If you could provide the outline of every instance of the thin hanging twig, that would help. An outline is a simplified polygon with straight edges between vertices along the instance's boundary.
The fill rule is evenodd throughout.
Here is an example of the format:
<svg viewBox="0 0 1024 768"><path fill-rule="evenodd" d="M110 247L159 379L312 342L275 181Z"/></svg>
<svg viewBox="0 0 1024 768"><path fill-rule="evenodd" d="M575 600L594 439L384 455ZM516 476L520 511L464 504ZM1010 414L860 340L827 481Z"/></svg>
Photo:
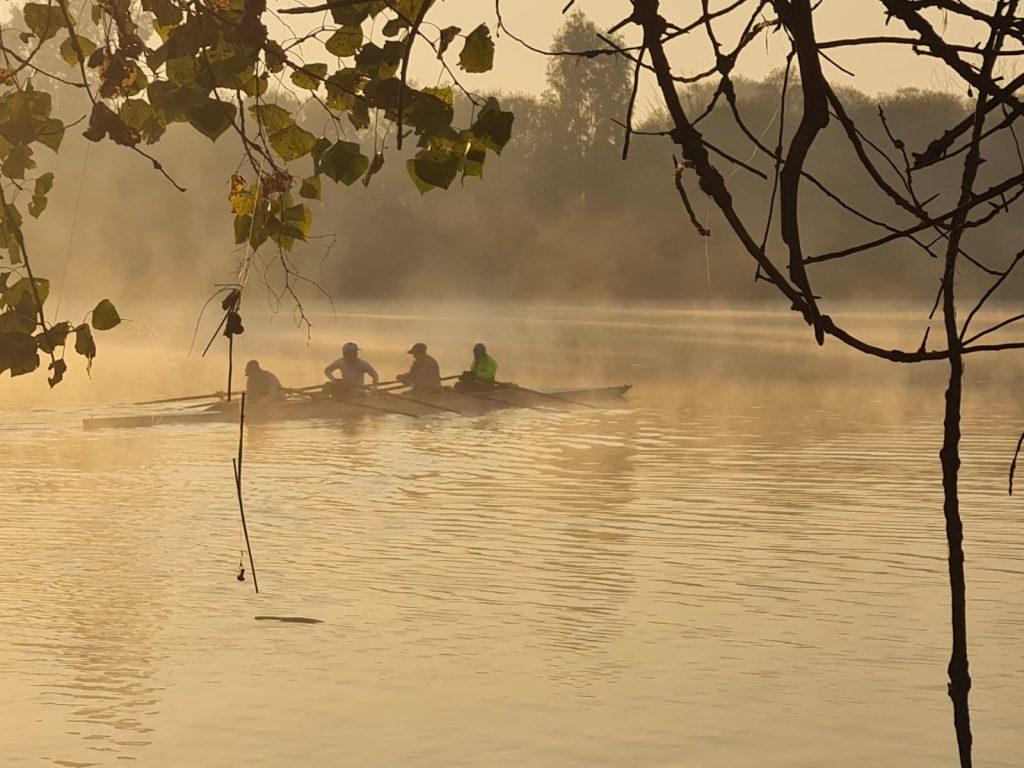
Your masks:
<svg viewBox="0 0 1024 768"><path fill-rule="evenodd" d="M1024 444L1024 433L1022 433L1018 441L1012 462L1010 466L1009 474L1008 495L1013 496L1013 483L1017 462L1021 449Z"/></svg>
<svg viewBox="0 0 1024 768"><path fill-rule="evenodd" d="M233 464L236 489L239 506L242 527L249 559L251 572L256 593L259 593L257 578L245 516L242 492L242 472L243 446L245 411L245 392L241 396L239 431L238 456L232 460Z"/></svg>

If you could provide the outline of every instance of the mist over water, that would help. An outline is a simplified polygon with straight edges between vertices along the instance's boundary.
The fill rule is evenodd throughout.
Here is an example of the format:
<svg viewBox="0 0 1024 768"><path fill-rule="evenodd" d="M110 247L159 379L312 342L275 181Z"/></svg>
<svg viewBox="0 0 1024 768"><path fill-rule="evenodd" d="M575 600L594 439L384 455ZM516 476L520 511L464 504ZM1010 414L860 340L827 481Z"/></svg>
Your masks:
<svg viewBox="0 0 1024 768"><path fill-rule="evenodd" d="M256 356L288 385L314 384L343 341L354 339L386 378L408 364L408 345L424 340L449 374L467 366L471 343L484 340L500 363L499 377L532 386L635 384L625 401L605 410L507 410L476 417L376 417L247 427L245 499L262 595L236 580L240 542L231 466L238 430L231 424L83 432L82 416L125 413L122 402L225 388L225 340L217 340L207 359L185 356L194 320L193 309L106 334L90 380L77 370L52 394L30 376L6 382L0 418L13 468L5 474L7 504L0 512L0 684L18 724L0 734L7 765L238 765L547 765L816 765L932 766L948 762L953 749L946 686L948 595L937 454L941 433L942 365L903 367L813 345L806 327L787 313L501 305L419 306L367 302L317 314L309 346L287 317L248 313L235 364ZM963 473L978 763L1009 768L1020 764L1024 672L1019 659L1024 573L1018 501L1005 495L1007 466L1021 425L1020 378L1009 366L969 362ZM853 320L893 340L918 336L916 317L863 312ZM258 614L322 619L311 625L253 621Z"/></svg>

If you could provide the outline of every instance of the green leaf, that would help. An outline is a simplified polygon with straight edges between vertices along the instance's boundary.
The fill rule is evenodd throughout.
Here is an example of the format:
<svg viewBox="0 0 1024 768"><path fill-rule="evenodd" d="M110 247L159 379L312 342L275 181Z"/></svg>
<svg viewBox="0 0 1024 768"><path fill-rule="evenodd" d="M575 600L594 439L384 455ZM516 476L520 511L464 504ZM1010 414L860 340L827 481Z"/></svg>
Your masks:
<svg viewBox="0 0 1024 768"><path fill-rule="evenodd" d="M457 36L461 32L461 28L457 26L449 26L441 30L439 35L437 47L437 59L442 60L444 54Z"/></svg>
<svg viewBox="0 0 1024 768"><path fill-rule="evenodd" d="M404 29L410 27L408 22L405 18L397 17L391 19L385 23L382 29L383 34L387 37L395 37Z"/></svg>
<svg viewBox="0 0 1024 768"><path fill-rule="evenodd" d="M182 86L195 85L199 77L199 72L197 69L197 59L191 56L182 56L169 59L166 63L165 68L166 75L169 82L175 85Z"/></svg>
<svg viewBox="0 0 1024 768"><path fill-rule="evenodd" d="M28 144L37 139L49 120L52 107L52 100L49 93L34 90L29 82L22 90L9 91L0 96L0 134L11 144Z"/></svg>
<svg viewBox="0 0 1024 768"><path fill-rule="evenodd" d="M38 333L35 338L39 349L47 354L53 353L58 346L64 346L67 337L71 331L71 325L67 322L60 322L50 327L47 331Z"/></svg>
<svg viewBox="0 0 1024 768"><path fill-rule="evenodd" d="M270 143L273 149L286 161L294 160L311 152L316 142L316 137L293 122L291 125L270 135Z"/></svg>
<svg viewBox="0 0 1024 768"><path fill-rule="evenodd" d="M282 216L282 231L287 229L290 236L304 240L310 231L312 223L312 215L308 206L301 203L291 207L286 208Z"/></svg>
<svg viewBox="0 0 1024 768"><path fill-rule="evenodd" d="M141 140L141 134L136 130L125 124L118 115L111 111L105 102L99 100L93 105L88 128L82 135L91 141L98 142L108 135L114 142L123 146L135 147Z"/></svg>
<svg viewBox="0 0 1024 768"><path fill-rule="evenodd" d="M27 171L35 167L36 163L32 159L32 152L31 148L25 145L16 145L11 148L4 160L0 169L5 176L11 179L24 179Z"/></svg>
<svg viewBox="0 0 1024 768"><path fill-rule="evenodd" d="M269 71L275 73L279 72L284 68L287 56L280 44L272 40L268 40L264 48L265 62Z"/></svg>
<svg viewBox="0 0 1024 768"><path fill-rule="evenodd" d="M365 99L357 98L349 112L348 117L350 122L356 130L365 130L369 128L370 122L369 110Z"/></svg>
<svg viewBox="0 0 1024 768"><path fill-rule="evenodd" d="M182 19L182 11L177 5L169 0L151 0L142 4L154 14L157 22L163 26L172 26L180 23Z"/></svg>
<svg viewBox="0 0 1024 768"><path fill-rule="evenodd" d="M47 378L48 383L51 388L55 386L62 380L67 368L65 361L61 358L54 358L51 362L47 369L53 371L53 375Z"/></svg>
<svg viewBox="0 0 1024 768"><path fill-rule="evenodd" d="M281 204L275 208L281 216L270 216L267 222L267 232L272 240L286 250L291 250L295 240L305 240L311 227L312 217L310 210L305 204L291 205L291 197L286 195L281 198Z"/></svg>
<svg viewBox="0 0 1024 768"><path fill-rule="evenodd" d="M193 127L212 141L216 141L232 124L236 111L235 105L210 98L192 105L187 112L187 120Z"/></svg>
<svg viewBox="0 0 1024 768"><path fill-rule="evenodd" d="M31 31L42 41L48 40L56 35L65 26L65 20L59 5L55 2L51 4L29 3L25 4L23 11L25 22Z"/></svg>
<svg viewBox="0 0 1024 768"><path fill-rule="evenodd" d="M301 185L299 193L301 197L308 199L321 200L322 185L319 175L315 175L310 177L303 179Z"/></svg>
<svg viewBox="0 0 1024 768"><path fill-rule="evenodd" d="M514 117L512 113L502 111L496 99L488 98L477 119L473 124L470 129L474 135L483 141L484 145L499 154L510 139Z"/></svg>
<svg viewBox="0 0 1024 768"><path fill-rule="evenodd" d="M356 181L367 171L370 161L361 151L359 144L352 142L338 141L323 153L318 164L320 170L333 180L350 186Z"/></svg>
<svg viewBox="0 0 1024 768"><path fill-rule="evenodd" d="M471 176L479 178L483 177L486 154L485 150L470 148L466 154L462 166L463 179L467 176Z"/></svg>
<svg viewBox="0 0 1024 768"><path fill-rule="evenodd" d="M454 106L454 94L453 89L449 86L445 86L443 87L426 87L421 89L421 93L429 94L442 101L450 106Z"/></svg>
<svg viewBox="0 0 1024 768"><path fill-rule="evenodd" d="M51 172L47 172L36 178L34 185L34 194L40 196L45 196L52 190L54 181L54 174Z"/></svg>
<svg viewBox="0 0 1024 768"><path fill-rule="evenodd" d="M339 57L347 57L355 55L363 41L362 27L355 26L343 26L335 31L325 44L326 49L332 54Z"/></svg>
<svg viewBox="0 0 1024 768"><path fill-rule="evenodd" d="M459 58L459 66L468 73L480 73L490 71L493 65L494 51L494 44L486 24L481 24L468 35L465 42Z"/></svg>
<svg viewBox="0 0 1024 768"><path fill-rule="evenodd" d="M289 111L275 104L261 104L249 107L251 112L268 133L272 134L277 132L294 124L294 119Z"/></svg>
<svg viewBox="0 0 1024 768"><path fill-rule="evenodd" d="M459 165L459 157L443 150L432 149L419 151L412 161L413 179L418 179L431 187L436 187L447 189L457 174Z"/></svg>
<svg viewBox="0 0 1024 768"><path fill-rule="evenodd" d="M404 89L406 106L410 104L414 91L407 86L403 85L398 78L383 78L371 80L365 84L364 91L365 100L368 105L379 109L396 110L398 105L399 93Z"/></svg>
<svg viewBox="0 0 1024 768"><path fill-rule="evenodd" d="M384 79L393 77L398 71L404 48L403 44L397 41L387 41L382 48L373 43L366 43L357 53L355 59L357 69L370 79Z"/></svg>
<svg viewBox="0 0 1024 768"><path fill-rule="evenodd" d="M64 135L64 125L62 121L54 118L55 119L48 119L43 123L37 136L37 141L48 147L54 152L58 151Z"/></svg>
<svg viewBox="0 0 1024 768"><path fill-rule="evenodd" d="M38 293L39 302L44 304L47 299L49 292L49 281L42 278L35 278L35 293L32 289L32 282L25 276L6 289L0 302L9 307L14 308L26 316L33 317L37 314L37 310L35 297Z"/></svg>
<svg viewBox="0 0 1024 768"><path fill-rule="evenodd" d="M249 237L252 227L252 216L247 214L237 216L234 220L234 227L235 243L238 244L244 243Z"/></svg>
<svg viewBox="0 0 1024 768"><path fill-rule="evenodd" d="M86 357L90 362L96 355L96 346L89 325L85 323L75 328L75 351L79 354Z"/></svg>
<svg viewBox="0 0 1024 768"><path fill-rule="evenodd" d="M11 264L20 264L22 260L20 247L16 235L19 230L23 220L20 212L14 204L10 203L4 206L0 203L0 248L7 249ZM5 291L9 289L2 288L11 273L5 271L0 282L0 289ZM0 292L0 307L4 302L4 296Z"/></svg>
<svg viewBox="0 0 1024 768"><path fill-rule="evenodd" d="M34 218L38 218L45 209L47 205L47 195L53 186L54 174L50 172L47 172L38 177L35 181L33 197L28 206L28 211Z"/></svg>
<svg viewBox="0 0 1024 768"><path fill-rule="evenodd" d="M331 13L336 24L343 25L359 25L365 20L380 13L389 3L384 0L373 0L369 2L353 2L344 0L340 3L332 4Z"/></svg>
<svg viewBox="0 0 1024 768"><path fill-rule="evenodd" d="M165 81L156 81L147 88L150 103L162 123L187 122L189 110L193 104L205 101L208 97L207 91L197 86L177 86Z"/></svg>
<svg viewBox="0 0 1024 768"><path fill-rule="evenodd" d="M79 67L79 59L70 35L61 44L59 50L61 56L71 67ZM84 59L87 59L93 52L97 50L97 45L89 39L76 33L75 37L82 52Z"/></svg>
<svg viewBox="0 0 1024 768"><path fill-rule="evenodd" d="M383 167L384 163L384 156L382 152L376 152L363 179L363 183L364 187L368 187L373 176L377 174Z"/></svg>
<svg viewBox="0 0 1024 768"><path fill-rule="evenodd" d="M327 72L327 64L321 63L314 63L305 65L291 74L291 80L298 87L313 91L316 91L324 80Z"/></svg>
<svg viewBox="0 0 1024 768"><path fill-rule="evenodd" d="M401 19L413 21L419 14L425 4L431 4L434 0L388 0L388 5Z"/></svg>
<svg viewBox="0 0 1024 768"><path fill-rule="evenodd" d="M416 187L421 194L424 194L436 188L434 186L426 182L417 175L416 165L415 160L410 158L406 163L407 170Z"/></svg>
<svg viewBox="0 0 1024 768"><path fill-rule="evenodd" d="M250 189L244 177L236 174L231 177L229 192L229 201L231 204L233 212L237 215L250 214L254 213L256 200L254 194Z"/></svg>
<svg viewBox="0 0 1024 768"><path fill-rule="evenodd" d="M31 334L36 328L37 322L34 317L28 317L24 315L12 308L8 308L2 313L0 313L0 333L14 332Z"/></svg>
<svg viewBox="0 0 1024 768"><path fill-rule="evenodd" d="M331 147L332 142L324 137L321 137L317 139L313 149L311 152L311 156L314 162L314 173L319 173L319 162L325 151Z"/></svg>
<svg viewBox="0 0 1024 768"><path fill-rule="evenodd" d="M346 111L352 108L356 101L356 96L363 83L363 78L360 72L353 68L344 68L334 73L326 80L327 96L327 106L331 109L339 111Z"/></svg>
<svg viewBox="0 0 1024 768"><path fill-rule="evenodd" d="M0 373L6 370L10 371L12 377L29 373L35 370L40 364L36 341L29 333L8 332L0 334Z"/></svg>
<svg viewBox="0 0 1024 768"><path fill-rule="evenodd" d="M150 103L140 99L128 99L120 105L119 116L124 123L139 132L148 144L152 144L159 140L165 131L166 125L161 117Z"/></svg>
<svg viewBox="0 0 1024 768"><path fill-rule="evenodd" d="M205 87L216 88L240 89L245 84L253 79L258 58L258 49L233 45L221 41L216 46L201 51L198 68L201 75L197 81Z"/></svg>
<svg viewBox="0 0 1024 768"><path fill-rule="evenodd" d="M416 93L406 115L407 122L416 128L416 133L440 133L450 126L454 117L454 111L451 105L434 95L425 93Z"/></svg>
<svg viewBox="0 0 1024 768"><path fill-rule="evenodd" d="M101 331L109 330L120 324L121 319L114 305L108 299L104 299L97 304L92 313L92 325L96 330Z"/></svg>

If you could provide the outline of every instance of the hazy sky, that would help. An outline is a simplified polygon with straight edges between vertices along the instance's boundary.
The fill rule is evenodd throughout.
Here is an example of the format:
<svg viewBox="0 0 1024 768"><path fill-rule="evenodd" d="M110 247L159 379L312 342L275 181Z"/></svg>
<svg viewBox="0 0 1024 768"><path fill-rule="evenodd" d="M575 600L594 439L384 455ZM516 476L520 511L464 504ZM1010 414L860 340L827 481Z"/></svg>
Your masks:
<svg viewBox="0 0 1024 768"><path fill-rule="evenodd" d="M871 93L886 92L909 86L947 90L949 82L943 68L930 57L916 56L905 46L874 46L869 50L862 48L834 53L836 61L855 73L853 79L830 65L825 72L835 83L852 85ZM825 0L815 16L819 41L879 34L906 35L906 29L896 20L886 27L881 3L876 0ZM481 88L499 87L505 90L539 91L543 89L547 58L530 52L514 41L504 37L497 40L495 71L474 81ZM563 20L561 10L566 0L503 0L502 13L508 27L517 35L542 48L547 47ZM495 16L493 0L443 0L431 12L431 20L440 25L457 24L467 31L480 22L494 23ZM765 47L763 38L748 48L741 59L738 74L759 78L782 63L786 48L781 36L774 35ZM574 7L580 9L605 30L621 19L630 6L626 0L577 0ZM702 34L694 33L692 41L677 44L673 52L678 74L689 74L704 68L709 61ZM672 0L661 3L666 16L678 22L691 22L700 7L700 3ZM971 29L949 27L959 39L974 42ZM723 7L725 0L712 0L711 8ZM727 38L730 25L724 24L721 29ZM669 10L673 8L684 8L677 16ZM936 17L932 21L940 28L943 20ZM436 67L427 70L437 75Z"/></svg>

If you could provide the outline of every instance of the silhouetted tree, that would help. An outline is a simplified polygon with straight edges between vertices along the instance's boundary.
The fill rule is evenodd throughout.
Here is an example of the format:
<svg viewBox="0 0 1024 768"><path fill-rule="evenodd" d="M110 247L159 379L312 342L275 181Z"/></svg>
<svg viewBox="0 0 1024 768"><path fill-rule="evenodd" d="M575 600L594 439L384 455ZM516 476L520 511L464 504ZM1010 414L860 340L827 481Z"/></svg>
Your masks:
<svg viewBox="0 0 1024 768"><path fill-rule="evenodd" d="M817 5L808 0L737 0L713 10L705 0L694 17L668 17L659 0L623 1L623 18L609 33L633 26L641 36L637 46L609 43L575 49L581 57L617 56L629 61L636 74L632 93L619 110L625 117L625 144L629 146L637 87L643 75L652 76L667 114L667 126L659 133L671 141L680 157L672 179L685 211L700 234L708 234L691 201L693 185L712 200L721 217L756 265L756 279L776 289L809 326L819 345L831 338L866 354L903 364L945 359L949 368L940 459L951 600L952 649L947 674L960 762L964 768L971 766L972 737L968 699L971 683L968 665L963 533L958 494L964 357L982 352L1024 348L1024 341L990 341L991 336L1024 319L1020 313L978 331L970 325L1024 257L1024 252L977 252L974 236L1013 210L1024 193L1024 154L1018 152L1011 163L983 167L984 155L1009 141L1018 149L1014 125L1024 113L1024 103L1016 95L1024 76L1007 79L997 69L1002 56L1018 54L1024 35L1018 0L998 0L981 8L950 0L885 0L865 4L863 9L902 28L900 35L821 41L814 30ZM968 113L937 135L927 136L914 124L898 135L883 109L876 118L885 139L875 141L851 114L856 95L833 86L823 68L823 59L845 49L867 52L880 45L896 45L935 58L973 99ZM935 265L931 286L939 285L919 348L893 349L854 334L824 310L828 295L821 287L820 273L896 245L895 258L929 257ZM744 51L764 34L782 33L790 46L773 132L751 124L737 98L733 70ZM824 246L814 236L807 201L822 194L847 217L872 225L877 235ZM834 160L836 134L886 210L865 210L850 201ZM667 46L684 35L702 35L712 55L705 63L685 62L689 78L678 75ZM760 176L766 183L762 206L745 206L734 194L733 176ZM931 26L929 12L955 17L982 34L983 43L956 39L946 26L940 31ZM732 134L744 138L744 152L728 151L719 132L709 131L704 119L716 111L728 116ZM980 270L989 283L966 302L958 275L965 270ZM702 102L683 103L679 85L706 82ZM928 330L937 313L940 343L930 346ZM751 155L771 164L768 174L746 159Z"/></svg>
<svg viewBox="0 0 1024 768"><path fill-rule="evenodd" d="M547 66L548 89L543 103L551 110L545 166L548 178L554 179L560 197L564 202L566 187L578 189L578 202L584 203L619 199L611 180L617 175L613 166L619 155L618 144L621 133L608 116L615 114L630 94L629 62L622 58L609 56L587 59L571 56L552 57ZM570 14L552 42L555 51L573 51L589 48L599 43L600 29L579 10Z"/></svg>

